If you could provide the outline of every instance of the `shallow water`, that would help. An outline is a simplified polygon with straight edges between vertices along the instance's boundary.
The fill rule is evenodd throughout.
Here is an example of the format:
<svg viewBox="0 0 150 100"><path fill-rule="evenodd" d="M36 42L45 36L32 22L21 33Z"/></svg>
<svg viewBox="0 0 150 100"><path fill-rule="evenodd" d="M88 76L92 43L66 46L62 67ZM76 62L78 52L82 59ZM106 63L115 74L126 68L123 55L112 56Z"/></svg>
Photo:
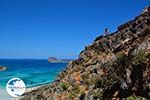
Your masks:
<svg viewBox="0 0 150 100"><path fill-rule="evenodd" d="M55 80L59 72L60 72L64 69L66 68L67 64L68 63L48 63L47 60L0 60L0 66L6 66L7 68L8 69L4 71L0 71L0 88L6 89L5 88L7 83L9 79L14 78L21 78L25 83L27 88L28 87L35 86L37 85L49 83Z"/></svg>

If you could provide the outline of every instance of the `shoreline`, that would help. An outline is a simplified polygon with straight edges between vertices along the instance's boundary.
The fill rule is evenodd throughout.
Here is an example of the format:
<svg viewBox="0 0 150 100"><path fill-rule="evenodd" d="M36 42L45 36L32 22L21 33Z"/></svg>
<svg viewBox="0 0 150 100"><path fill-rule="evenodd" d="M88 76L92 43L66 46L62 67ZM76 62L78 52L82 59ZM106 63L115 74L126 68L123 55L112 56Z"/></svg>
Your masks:
<svg viewBox="0 0 150 100"><path fill-rule="evenodd" d="M35 90L44 86L50 85L52 83L47 83L47 84L35 85L36 86L27 87L24 94L28 92L32 92L30 91Z"/></svg>
<svg viewBox="0 0 150 100"><path fill-rule="evenodd" d="M0 87L0 98L3 100L19 100L25 96L21 96L16 98L12 97L7 93L6 88L2 87ZM52 83L44 83L46 84L41 84L33 86L30 86L26 88L24 94L23 95L30 92L34 90L38 90L38 88L39 88L50 85Z"/></svg>
<svg viewBox="0 0 150 100"><path fill-rule="evenodd" d="M17 98L13 99L15 100L19 100L24 97L24 94L28 93L34 90L38 90L38 89L43 87L46 86L50 85L52 83L47 83L45 84L37 85L29 87L26 88L24 93L23 96L21 96Z"/></svg>
<svg viewBox="0 0 150 100"><path fill-rule="evenodd" d="M41 84L43 83L31 86L27 86L26 89L36 87L41 86L45 85L43 86L53 83L51 82L46 82L48 83L45 83Z"/></svg>

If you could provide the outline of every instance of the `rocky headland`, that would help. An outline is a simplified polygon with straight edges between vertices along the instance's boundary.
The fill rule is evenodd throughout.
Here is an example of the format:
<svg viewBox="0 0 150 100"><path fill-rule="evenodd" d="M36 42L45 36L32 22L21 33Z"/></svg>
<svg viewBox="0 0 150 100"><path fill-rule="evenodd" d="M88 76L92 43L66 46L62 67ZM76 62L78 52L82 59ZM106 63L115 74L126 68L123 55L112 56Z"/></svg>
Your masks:
<svg viewBox="0 0 150 100"><path fill-rule="evenodd" d="M117 31L106 36L100 36L95 39L91 45L85 47L85 49L80 54L78 59L70 62L67 68L59 74L56 80L52 83L48 85L40 87L32 91L25 93L21 99L22 100L122 100L123 98L126 100L150 100L150 13L147 9L143 13L136 17L132 20L124 24L119 26Z"/></svg>

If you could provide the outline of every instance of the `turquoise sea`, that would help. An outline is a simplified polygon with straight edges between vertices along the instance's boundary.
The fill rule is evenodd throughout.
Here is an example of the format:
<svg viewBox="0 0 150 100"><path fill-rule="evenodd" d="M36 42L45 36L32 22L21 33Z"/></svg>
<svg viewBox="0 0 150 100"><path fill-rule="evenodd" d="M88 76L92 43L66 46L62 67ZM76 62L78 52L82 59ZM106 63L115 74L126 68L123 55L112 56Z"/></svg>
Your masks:
<svg viewBox="0 0 150 100"><path fill-rule="evenodd" d="M6 66L7 68L8 69L4 71L0 71L0 88L5 88L7 83L9 79L14 78L20 78L25 82L26 86L26 87L30 87L40 85L49 83L55 80L59 72L60 72L65 69L68 63L48 63L48 61L46 60L15 60L2 60L1 58L0 62L0 66Z"/></svg>

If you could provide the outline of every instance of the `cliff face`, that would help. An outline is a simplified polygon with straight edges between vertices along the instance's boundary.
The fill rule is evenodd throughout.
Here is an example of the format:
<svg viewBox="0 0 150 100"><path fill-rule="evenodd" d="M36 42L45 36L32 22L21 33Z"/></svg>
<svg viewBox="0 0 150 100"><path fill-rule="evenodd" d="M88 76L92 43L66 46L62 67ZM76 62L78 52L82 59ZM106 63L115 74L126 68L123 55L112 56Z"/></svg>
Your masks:
<svg viewBox="0 0 150 100"><path fill-rule="evenodd" d="M150 99L150 41L150 16L149 12L145 12L137 17L133 20L132 20L118 27L117 31L107 36L100 36L95 39L93 43L85 48L80 54L79 58L69 63L67 69L60 73L57 79L51 84L25 94L22 100L38 99L41 100L117 100L122 98L126 98L130 99L135 98L130 96L134 95L135 97L139 96L142 98Z"/></svg>

